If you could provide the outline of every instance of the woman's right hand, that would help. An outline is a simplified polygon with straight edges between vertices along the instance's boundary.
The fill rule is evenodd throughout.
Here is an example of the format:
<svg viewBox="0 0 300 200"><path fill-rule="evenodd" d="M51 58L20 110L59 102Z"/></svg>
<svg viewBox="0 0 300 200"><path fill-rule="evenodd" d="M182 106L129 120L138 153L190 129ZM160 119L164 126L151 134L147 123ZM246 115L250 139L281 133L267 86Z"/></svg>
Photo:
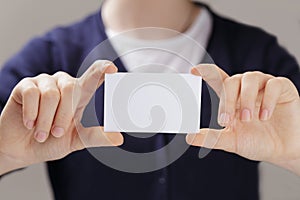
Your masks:
<svg viewBox="0 0 300 200"><path fill-rule="evenodd" d="M105 73L116 73L117 69L112 62L106 61L97 61L79 78L74 78L63 72L59 72L51 76L46 74L42 74L33 78L25 78L15 87L0 117L0 175L10 171L44 161L55 160L62 158L72 152L83 149L87 147L112 146L117 146L123 144L123 136L119 133L104 133L103 127L94 127L84 128L80 122L82 117L83 111L98 88L103 82Z"/></svg>

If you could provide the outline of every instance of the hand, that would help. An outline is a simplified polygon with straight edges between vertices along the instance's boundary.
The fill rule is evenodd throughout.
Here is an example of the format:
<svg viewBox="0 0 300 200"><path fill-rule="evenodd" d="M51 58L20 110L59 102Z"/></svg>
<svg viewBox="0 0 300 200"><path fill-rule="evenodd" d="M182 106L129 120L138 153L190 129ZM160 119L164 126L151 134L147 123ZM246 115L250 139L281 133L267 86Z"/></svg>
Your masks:
<svg viewBox="0 0 300 200"><path fill-rule="evenodd" d="M300 104L299 95L296 88L291 81L286 78L276 77L258 72L249 72L229 77L226 73L216 66L212 65L200 65L192 69L191 74L202 76L205 81L211 86L220 98L218 119L219 125L226 127L221 130L203 129L197 134L191 134L187 136L187 142L192 145L228 151L252 160L265 161L284 167L300 174L300 131L299 127L300 119ZM296 167L298 169L291 169Z"/></svg>
<svg viewBox="0 0 300 200"><path fill-rule="evenodd" d="M119 133L103 133L103 127L94 127L84 128L80 122L84 109L97 89L103 82L105 73L114 73L118 70L110 61L97 61L79 78L74 78L63 72L58 72L52 76L45 74L32 78L25 78L15 87L1 115L0 122L0 174L36 163L46 161L59 159L74 151L88 147L109 146L115 146L123 144L123 136Z"/></svg>

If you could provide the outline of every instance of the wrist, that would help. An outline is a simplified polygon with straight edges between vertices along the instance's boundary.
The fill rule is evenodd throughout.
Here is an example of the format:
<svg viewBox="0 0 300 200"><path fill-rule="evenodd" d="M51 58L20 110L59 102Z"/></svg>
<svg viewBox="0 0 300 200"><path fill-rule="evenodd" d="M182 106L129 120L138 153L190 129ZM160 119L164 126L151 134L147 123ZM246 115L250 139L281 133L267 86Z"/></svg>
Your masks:
<svg viewBox="0 0 300 200"><path fill-rule="evenodd" d="M11 157L0 152L0 175L2 175L17 169L22 168L27 166L22 161L18 161L18 160Z"/></svg>
<svg viewBox="0 0 300 200"><path fill-rule="evenodd" d="M271 162L274 164L278 166L288 170L298 175L299 177L300 175L300 158L297 159L284 161Z"/></svg>

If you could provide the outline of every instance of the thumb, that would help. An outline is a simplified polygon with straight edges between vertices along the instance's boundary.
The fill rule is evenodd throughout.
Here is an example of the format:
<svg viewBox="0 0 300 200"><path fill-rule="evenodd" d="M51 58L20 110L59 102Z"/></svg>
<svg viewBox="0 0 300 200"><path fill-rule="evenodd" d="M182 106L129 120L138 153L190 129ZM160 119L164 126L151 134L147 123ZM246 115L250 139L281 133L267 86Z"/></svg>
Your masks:
<svg viewBox="0 0 300 200"><path fill-rule="evenodd" d="M197 146L206 148L222 150L233 153L236 153L236 142L234 133L229 130L231 129L226 128L224 129L219 130L213 129L200 129L199 133L193 134L188 134L186 137L186 142L191 145L193 146Z"/></svg>
<svg viewBox="0 0 300 200"><path fill-rule="evenodd" d="M100 126L96 127L92 127L86 128L82 126L81 126L79 127L78 127L75 134L76 136L74 140L72 145L74 150L81 150L81 149L93 147L118 146L122 145L124 140L122 134L118 132L112 132L108 133L104 132L104 128Z"/></svg>
<svg viewBox="0 0 300 200"><path fill-rule="evenodd" d="M217 66L213 64L201 64L196 66L191 69L191 73L197 76L201 76L202 77L204 81L206 81L209 86L214 90L219 97L223 89L223 84L225 79L229 77L227 73Z"/></svg>
<svg viewBox="0 0 300 200"><path fill-rule="evenodd" d="M99 60L95 62L87 69L87 70L79 79L79 84L81 92L80 105L83 106L87 105L92 97L96 91L102 84L104 80L104 77L105 73L116 73L118 70L116 66L111 62L106 60Z"/></svg>

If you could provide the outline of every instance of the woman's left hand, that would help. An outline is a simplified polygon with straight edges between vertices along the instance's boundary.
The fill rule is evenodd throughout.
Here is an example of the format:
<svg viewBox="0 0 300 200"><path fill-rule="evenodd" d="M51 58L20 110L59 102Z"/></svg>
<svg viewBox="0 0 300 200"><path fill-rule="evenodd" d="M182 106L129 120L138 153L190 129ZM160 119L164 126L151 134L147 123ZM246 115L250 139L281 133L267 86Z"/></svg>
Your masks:
<svg viewBox="0 0 300 200"><path fill-rule="evenodd" d="M228 151L252 160L265 161L290 169L294 163L299 163L299 175L300 173L300 130L299 126L300 120L300 102L299 95L296 88L289 79L281 77L276 77L258 72L249 72L232 76L228 76L223 70L214 65L200 65L193 68L191 72L192 74L201 76L214 90L220 98L218 123L225 128L221 130L207 129L201 129L199 133L195 134L189 134L186 139L188 143L192 145Z"/></svg>

